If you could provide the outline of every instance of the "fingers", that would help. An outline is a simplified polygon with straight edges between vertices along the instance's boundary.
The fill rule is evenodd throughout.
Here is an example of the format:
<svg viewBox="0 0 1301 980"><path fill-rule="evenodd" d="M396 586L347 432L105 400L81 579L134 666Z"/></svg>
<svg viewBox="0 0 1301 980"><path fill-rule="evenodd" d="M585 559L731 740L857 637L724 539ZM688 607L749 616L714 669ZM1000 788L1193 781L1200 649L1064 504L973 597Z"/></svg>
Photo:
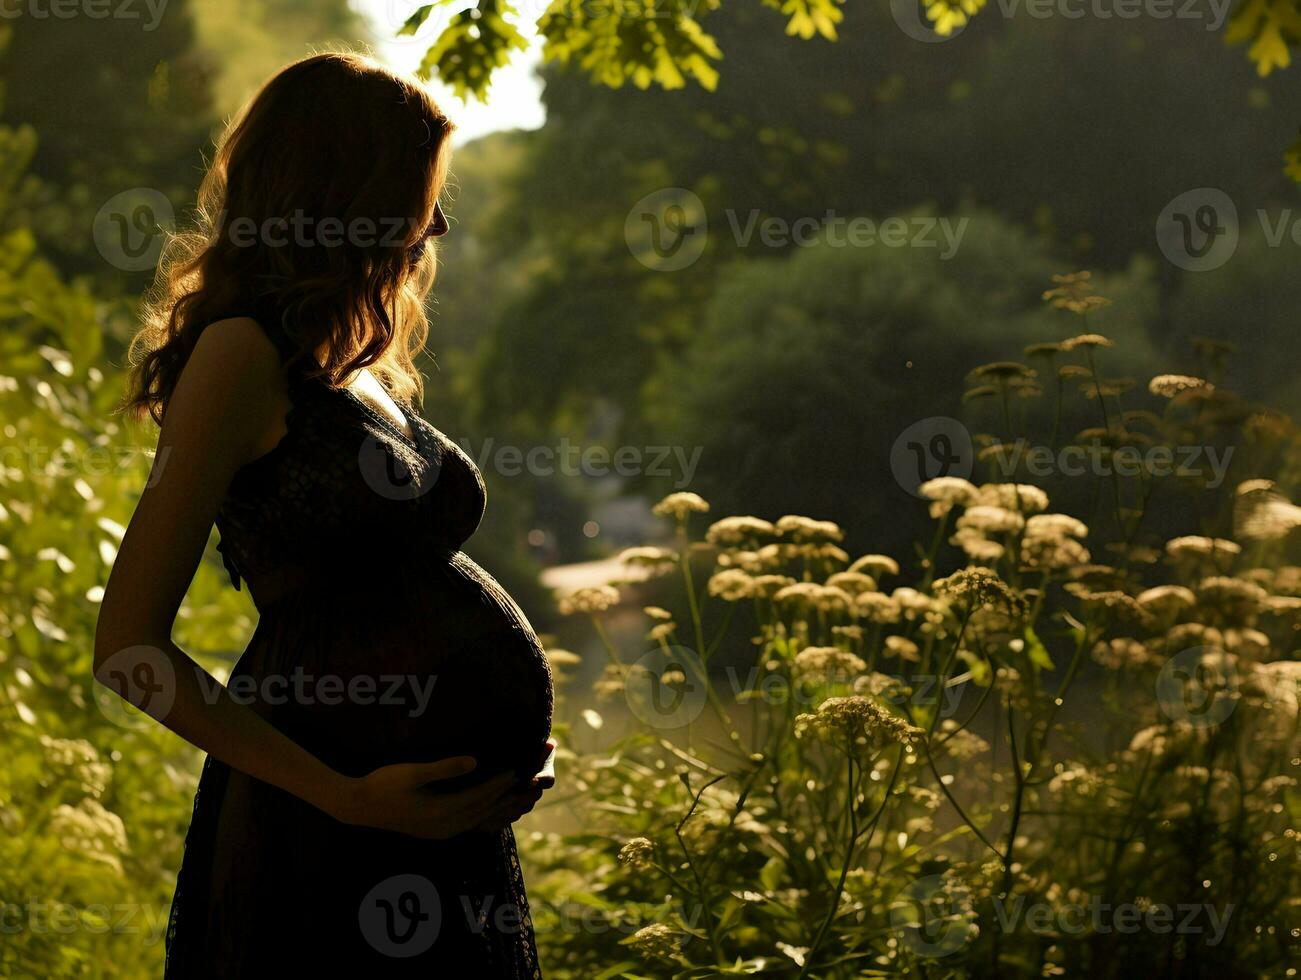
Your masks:
<svg viewBox="0 0 1301 980"><path fill-rule="evenodd" d="M474 758L467 756L456 756L428 763L413 763L406 767L412 785L418 786L463 775L474 770L477 764Z"/></svg>
<svg viewBox="0 0 1301 980"><path fill-rule="evenodd" d="M533 810L541 795L541 791L512 794L490 809L480 820L479 826L484 829L500 829L515 822Z"/></svg>
<svg viewBox="0 0 1301 980"><path fill-rule="evenodd" d="M507 771L495 776L479 785L453 795L451 799L459 809L482 812L491 807L515 785L516 777L514 773Z"/></svg>
<svg viewBox="0 0 1301 980"><path fill-rule="evenodd" d="M542 790L538 788L527 788L516 791L504 796L490 808L490 813L494 816L508 815L516 819L533 809L542 796Z"/></svg>

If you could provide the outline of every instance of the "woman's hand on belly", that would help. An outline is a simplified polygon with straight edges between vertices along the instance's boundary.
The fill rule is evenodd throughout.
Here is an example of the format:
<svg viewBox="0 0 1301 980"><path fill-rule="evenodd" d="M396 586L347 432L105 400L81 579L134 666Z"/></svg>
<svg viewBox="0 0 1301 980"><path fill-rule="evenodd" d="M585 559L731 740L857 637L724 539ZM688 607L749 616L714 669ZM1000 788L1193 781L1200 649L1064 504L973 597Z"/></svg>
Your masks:
<svg viewBox="0 0 1301 980"><path fill-rule="evenodd" d="M517 821L533 809L545 791L553 787L555 783L555 758L557 743L548 738L541 769L530 780L521 785L517 784L497 805L494 815L484 820L478 827L483 830L501 830Z"/></svg>
<svg viewBox="0 0 1301 980"><path fill-rule="evenodd" d="M362 777L350 779L338 797L330 801L326 811L343 823L397 832L428 839L446 839L475 828L488 821L497 819L515 805L511 797L517 791L517 778L512 772L505 772L465 791L439 794L431 791L430 783L466 774L476 766L472 758L460 756L429 763L412 763L384 766Z"/></svg>

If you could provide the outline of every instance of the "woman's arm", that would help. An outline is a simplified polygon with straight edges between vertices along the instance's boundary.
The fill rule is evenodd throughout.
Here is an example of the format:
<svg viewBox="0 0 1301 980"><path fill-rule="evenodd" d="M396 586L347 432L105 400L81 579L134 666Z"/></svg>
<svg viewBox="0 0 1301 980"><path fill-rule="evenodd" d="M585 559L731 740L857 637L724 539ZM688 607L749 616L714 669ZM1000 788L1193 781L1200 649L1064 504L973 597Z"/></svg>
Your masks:
<svg viewBox="0 0 1301 980"><path fill-rule="evenodd" d="M104 594L95 639L95 677L192 744L234 768L289 792L340 820L430 837L450 837L502 813L502 797L514 780L509 773L462 793L436 796L425 788L429 782L467 772L475 762L463 757L425 764L388 766L360 779L337 773L236 699L170 640L176 613L203 553L215 516L232 476L241 466L273 447L283 431L288 395L277 351L253 320L238 318L216 322L203 332L169 401L153 472L126 532Z"/></svg>

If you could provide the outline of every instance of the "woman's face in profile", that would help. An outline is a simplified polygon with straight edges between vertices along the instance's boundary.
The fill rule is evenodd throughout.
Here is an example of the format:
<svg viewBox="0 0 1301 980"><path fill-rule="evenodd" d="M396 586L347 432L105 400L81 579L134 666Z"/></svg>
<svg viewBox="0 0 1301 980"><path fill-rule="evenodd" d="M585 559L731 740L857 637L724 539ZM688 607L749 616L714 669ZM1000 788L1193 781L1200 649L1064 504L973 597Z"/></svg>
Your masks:
<svg viewBox="0 0 1301 980"><path fill-rule="evenodd" d="M439 238L445 235L450 229L450 225L440 203L436 202L433 217L421 238L411 249L411 258L413 262L418 260L423 254L426 242L431 238Z"/></svg>

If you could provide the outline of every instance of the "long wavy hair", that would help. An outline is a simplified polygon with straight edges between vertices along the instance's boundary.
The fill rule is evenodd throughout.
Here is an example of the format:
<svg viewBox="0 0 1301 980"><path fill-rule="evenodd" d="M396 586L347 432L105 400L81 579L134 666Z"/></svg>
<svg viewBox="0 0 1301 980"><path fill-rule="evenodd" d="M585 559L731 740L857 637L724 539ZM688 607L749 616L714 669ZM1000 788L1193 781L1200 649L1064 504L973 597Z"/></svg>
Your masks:
<svg viewBox="0 0 1301 980"><path fill-rule="evenodd" d="M295 369L339 385L360 368L370 368L396 399L410 406L422 395L422 382L413 360L428 335L423 301L433 282L436 261L429 243L448 169L451 123L420 85L352 53L321 53L290 65L273 77L228 125L202 182L194 227L168 238L154 285L145 300L142 328L131 345L132 372L125 408L161 423L169 399L204 327L215 320L256 310L273 310L281 322L264 325L280 334Z"/></svg>

